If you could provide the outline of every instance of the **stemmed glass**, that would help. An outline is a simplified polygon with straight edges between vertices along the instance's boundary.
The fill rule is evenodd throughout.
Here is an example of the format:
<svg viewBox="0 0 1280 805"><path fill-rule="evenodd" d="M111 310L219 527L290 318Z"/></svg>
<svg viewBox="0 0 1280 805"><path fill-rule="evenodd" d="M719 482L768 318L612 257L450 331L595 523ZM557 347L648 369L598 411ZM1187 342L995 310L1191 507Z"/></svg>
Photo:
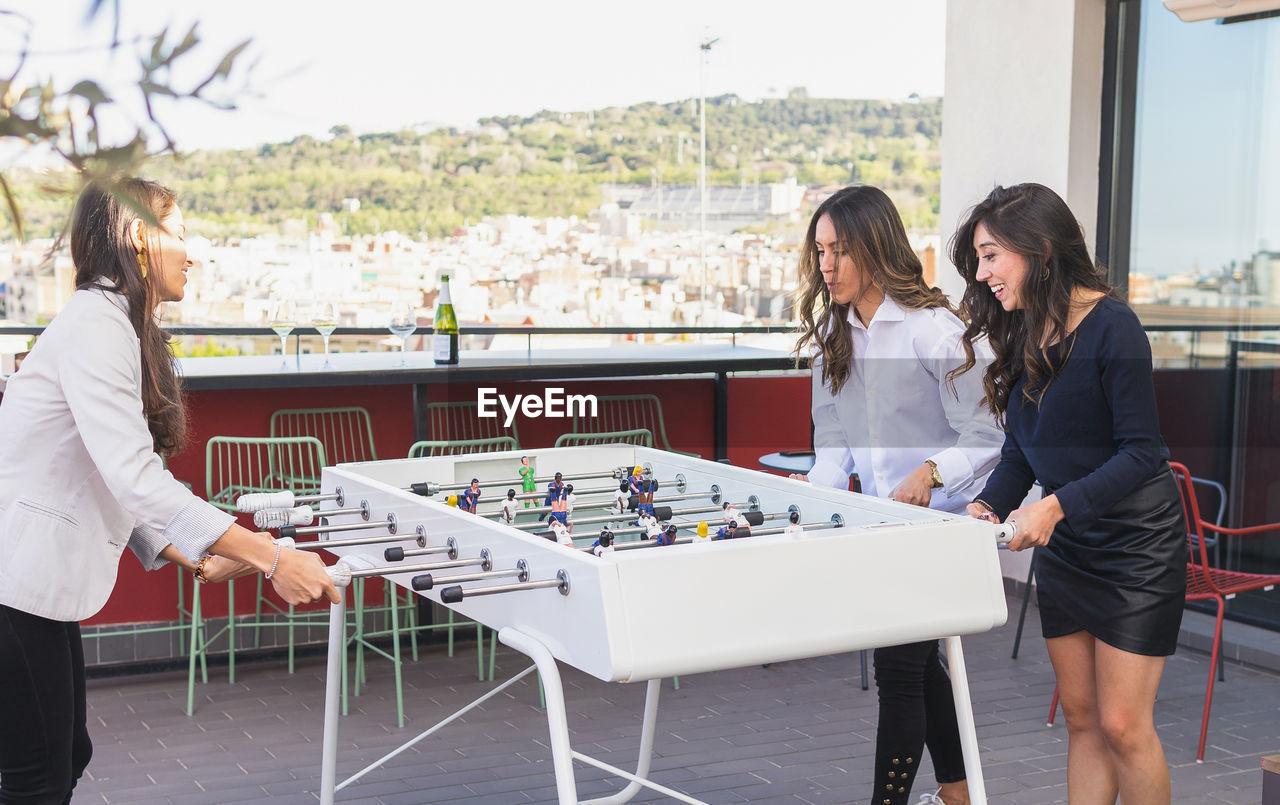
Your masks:
<svg viewBox="0 0 1280 805"><path fill-rule="evenodd" d="M392 303L388 327L391 333L399 339L401 356L398 366L405 366L405 347L407 338L415 331L417 325L416 320L416 311L413 305L400 301Z"/></svg>
<svg viewBox="0 0 1280 805"><path fill-rule="evenodd" d="M322 369L331 369L329 343L330 337L338 325L338 317L337 304L329 299L317 302L312 314L312 325L319 333L323 340L324 361Z"/></svg>
<svg viewBox="0 0 1280 805"><path fill-rule="evenodd" d="M281 342L282 370L288 368L287 355L287 338L296 326L296 320L293 303L290 299L272 298L269 303L268 310L268 322L270 327L279 337Z"/></svg>

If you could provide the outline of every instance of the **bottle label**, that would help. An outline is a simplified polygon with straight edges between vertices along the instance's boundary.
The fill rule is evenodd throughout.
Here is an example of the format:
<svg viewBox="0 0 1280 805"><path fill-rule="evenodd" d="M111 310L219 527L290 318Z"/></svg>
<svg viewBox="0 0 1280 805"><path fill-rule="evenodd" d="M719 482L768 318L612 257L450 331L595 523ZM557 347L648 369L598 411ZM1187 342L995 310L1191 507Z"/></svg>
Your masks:
<svg viewBox="0 0 1280 805"><path fill-rule="evenodd" d="M451 360L452 356L452 336L448 334L437 334L433 336L433 354L434 360L443 362Z"/></svg>

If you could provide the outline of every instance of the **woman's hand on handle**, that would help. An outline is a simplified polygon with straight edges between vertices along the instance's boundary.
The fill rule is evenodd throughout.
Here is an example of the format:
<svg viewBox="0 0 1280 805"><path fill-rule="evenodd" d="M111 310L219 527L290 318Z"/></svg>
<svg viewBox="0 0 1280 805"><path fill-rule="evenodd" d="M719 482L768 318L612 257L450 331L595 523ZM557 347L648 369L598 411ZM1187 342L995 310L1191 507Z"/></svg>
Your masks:
<svg viewBox="0 0 1280 805"><path fill-rule="evenodd" d="M326 596L333 604L341 601L340 594L327 574L322 560L316 555L275 544L269 534L251 531L235 523L209 548L209 553L252 566L256 570L271 574L271 580L278 594L288 603L293 605L312 602Z"/></svg>
<svg viewBox="0 0 1280 805"><path fill-rule="evenodd" d="M932 470L928 465L923 464L908 475L892 491L889 495L889 499L896 501L924 507L928 507L931 501L933 484Z"/></svg>
<svg viewBox="0 0 1280 805"><path fill-rule="evenodd" d="M309 551L301 551L283 546L280 551L280 556L270 580L275 590L287 603L296 605L316 601L323 597L336 604L340 602L340 594L333 582L325 571L325 565L319 556Z"/></svg>
<svg viewBox="0 0 1280 805"><path fill-rule="evenodd" d="M1031 547L1047 545L1058 522L1063 519L1064 515L1056 495L1050 495L1030 505L1011 512L1005 522L1015 522L1017 526L1016 534L1008 546L1011 551L1019 551Z"/></svg>
<svg viewBox="0 0 1280 805"><path fill-rule="evenodd" d="M966 515L998 525L1000 521L998 517L991 509L980 503L974 502L967 505L965 511Z"/></svg>

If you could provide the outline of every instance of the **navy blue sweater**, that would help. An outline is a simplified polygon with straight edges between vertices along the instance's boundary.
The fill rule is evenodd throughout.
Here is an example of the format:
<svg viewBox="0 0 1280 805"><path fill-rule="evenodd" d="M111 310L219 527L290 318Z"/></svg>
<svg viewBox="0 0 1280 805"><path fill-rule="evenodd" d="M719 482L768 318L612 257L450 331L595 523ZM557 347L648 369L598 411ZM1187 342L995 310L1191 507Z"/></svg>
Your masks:
<svg viewBox="0 0 1280 805"><path fill-rule="evenodd" d="M1066 362L1046 390L1038 407L1023 396L1025 374L1013 386L1005 419L1007 432L1000 460L979 497L991 505L1002 520L1019 505L1036 479L1059 500L1069 529L1082 535L1096 520L1156 473L1170 455L1160 433L1149 342L1134 312L1123 302L1107 297L1100 300L1065 341L1049 350L1055 362L1068 350Z"/></svg>

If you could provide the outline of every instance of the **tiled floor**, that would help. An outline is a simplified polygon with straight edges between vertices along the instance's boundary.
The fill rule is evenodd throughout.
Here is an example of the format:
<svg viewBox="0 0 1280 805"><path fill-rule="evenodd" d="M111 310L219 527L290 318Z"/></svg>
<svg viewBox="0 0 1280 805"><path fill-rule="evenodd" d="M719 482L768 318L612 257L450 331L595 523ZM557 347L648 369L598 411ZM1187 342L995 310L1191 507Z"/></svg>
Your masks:
<svg viewBox="0 0 1280 805"><path fill-rule="evenodd" d="M96 754L76 793L75 803L311 803L317 801L322 725L324 658L305 658L291 677L280 662L239 664L235 687L216 674L198 691L196 716L184 716L185 673L92 680L89 691L89 718ZM876 713L875 691L861 691L856 653L681 678L678 692L664 684L653 780L713 803L862 803L869 800ZM437 735L432 735L337 796L346 803L544 803L557 801L546 724L532 675ZM1172 770L1175 803L1260 803L1260 756L1280 752L1280 676L1233 664L1216 693L1205 764L1194 761L1208 660L1205 654L1184 650L1169 661L1157 707L1158 724ZM1019 660L1009 659L1013 625L964 641L990 803L1065 803L1065 727L1045 728L1053 679L1032 611ZM406 668L407 727L396 729L390 665L381 661L370 664L371 691L357 699L340 727L339 776L345 778L489 689L475 678L474 645L467 644L452 661L439 648ZM574 748L624 768L634 765L645 686L603 683L564 668ZM617 780L579 763L579 797L603 796L621 786ZM522 655L500 647L499 680L527 666ZM926 762L911 800L932 787L932 771ZM671 801L647 790L635 802Z"/></svg>

